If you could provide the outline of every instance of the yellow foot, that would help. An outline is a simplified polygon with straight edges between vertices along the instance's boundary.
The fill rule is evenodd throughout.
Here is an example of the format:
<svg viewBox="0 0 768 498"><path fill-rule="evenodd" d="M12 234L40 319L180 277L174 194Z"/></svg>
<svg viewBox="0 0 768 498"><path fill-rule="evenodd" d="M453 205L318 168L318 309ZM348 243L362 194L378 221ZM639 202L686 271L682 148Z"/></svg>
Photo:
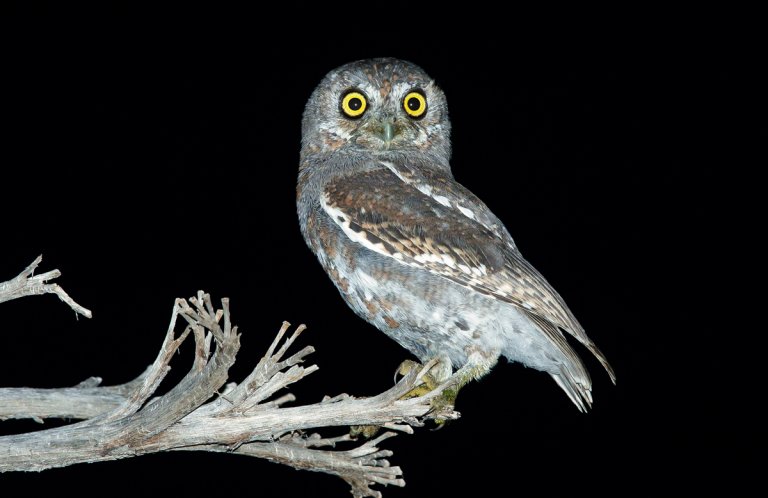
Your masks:
<svg viewBox="0 0 768 498"><path fill-rule="evenodd" d="M471 381L479 378L488 373L498 359L498 355L493 352L487 352L475 351L469 355L466 364L453 374L450 359L444 356L434 358L423 365L411 360L404 361L397 370L395 377L399 375L404 376L417 370L416 386L400 397L406 399L422 396L434 391L442 385L446 386L430 400L431 410L428 418L432 419L439 429L449 420L443 416L452 412L459 392L463 387ZM377 426L354 426L349 433L353 436L362 435L369 438L373 436L381 429Z"/></svg>
<svg viewBox="0 0 768 498"><path fill-rule="evenodd" d="M405 376L414 371L418 372L416 379L417 385L403 395L400 399L408 399L423 396L433 391L449 378L452 372L450 362L446 359L434 358L424 364L411 360L406 360L401 363L395 374L395 380L400 376ZM350 427L350 436L356 438L361 436L368 439L373 437L380 432L381 427L374 425L358 425ZM455 393L452 398L443 399L442 395L437 397L432 401L433 411L437 412L452 407L455 399ZM436 423L442 424L446 421L441 418L435 418Z"/></svg>
<svg viewBox="0 0 768 498"><path fill-rule="evenodd" d="M450 374L450 365L448 365L448 374L445 376L444 367L436 357L423 365L417 362L410 360L405 360L398 368L395 375L395 380L399 376L405 376L414 371L418 371L416 379L417 385L401 397L401 399L407 399L425 395L438 387Z"/></svg>
<svg viewBox="0 0 768 498"><path fill-rule="evenodd" d="M419 371L417 378L418 385L403 395L402 399L412 398L428 394L436 389L452 376L452 366L449 359L441 357L435 357L423 365L411 360L404 361L398 369L397 374L404 376L415 370ZM458 392L461 386L457 383L452 382L438 395L433 398L431 403L434 422L441 428L447 420L438 414L453 409Z"/></svg>
<svg viewBox="0 0 768 498"><path fill-rule="evenodd" d="M451 361L446 357L436 357L423 364L410 360L406 360L400 364L395 374L395 380L399 376L405 376L416 370L416 385L399 399L409 399L426 395L439 387L449 380L451 381L438 395L434 396L430 402L431 408L430 417L439 428L443 427L447 421L441 414L453 411L459 390L473 378L466 373L464 368L453 374ZM371 425L350 426L350 436L372 438L381 430L381 426Z"/></svg>
<svg viewBox="0 0 768 498"><path fill-rule="evenodd" d="M434 418L436 424L440 427L446 422L446 419L440 417L441 410L452 410L455 405L456 399L460 390L471 381L479 378L489 372L498 359L498 355L477 352L469 357L466 364L457 371L451 375L450 370L443 382L448 381L446 386L439 395L432 400L433 412L437 414Z"/></svg>

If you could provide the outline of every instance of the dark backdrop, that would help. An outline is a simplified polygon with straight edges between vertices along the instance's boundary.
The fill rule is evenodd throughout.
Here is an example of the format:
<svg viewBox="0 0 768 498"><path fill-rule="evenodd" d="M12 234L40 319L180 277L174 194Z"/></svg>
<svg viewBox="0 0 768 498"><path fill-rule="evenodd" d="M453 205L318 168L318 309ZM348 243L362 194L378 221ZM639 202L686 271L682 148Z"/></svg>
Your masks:
<svg viewBox="0 0 768 498"><path fill-rule="evenodd" d="M44 269L61 268L60 284L78 301L94 311L93 320L79 319L52 295L2 304L2 386L68 387L96 374L112 385L133 379L153 360L163 338L175 296L191 296L199 289L231 298L233 316L242 333L242 350L230 377L239 381L258 360L283 320L310 326L300 343L315 345L319 371L292 388L300 404L343 392L363 396L385 391L406 352L349 311L300 237L294 203L302 108L324 73L348 61L375 56L396 56L416 62L435 78L447 95L453 126L453 173L504 221L526 257L551 281L616 369L619 385L612 386L596 361L579 349L593 375L595 407L581 415L547 375L506 363L462 391L457 406L463 418L438 431L423 430L385 442L408 482L406 489L385 489L385 496L455 496L460 482L472 481L480 495L494 495L501 485L520 496L561 496L576 488L600 497L712 488L715 484L748 485L765 442L752 380L759 369L740 359L750 343L720 324L722 309L741 301L720 282L730 265L719 260L728 220L725 175L733 166L744 95L758 95L760 86L728 52L690 45L616 47L606 41L598 50L533 42L527 46L502 39L431 41L426 37L368 37L353 46L313 41L300 50L270 39L245 36L231 41L205 35L149 38L138 30L54 31L37 26L13 39L3 63L0 280L11 278L42 252ZM29 474L0 475L0 488L21 483L34 492L52 485L62 491L86 482L94 497L115 481L130 493L153 487L199 495L232 483L263 496L347 496L347 485L337 478L230 455L191 453L156 455ZM0 425L3 434L55 426L8 421ZM185 373L191 358L188 346L175 361L171 379Z"/></svg>

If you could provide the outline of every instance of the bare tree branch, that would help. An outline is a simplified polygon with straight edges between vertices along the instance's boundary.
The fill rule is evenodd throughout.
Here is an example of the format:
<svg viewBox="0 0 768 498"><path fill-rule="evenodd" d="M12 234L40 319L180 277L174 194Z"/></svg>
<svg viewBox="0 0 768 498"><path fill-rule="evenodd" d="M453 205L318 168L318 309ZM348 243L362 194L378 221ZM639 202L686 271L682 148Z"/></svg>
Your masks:
<svg viewBox="0 0 768 498"><path fill-rule="evenodd" d="M83 307L77 303L57 284L46 283L49 281L60 276L61 272L57 269L36 276L32 275L42 260L42 255L40 255L23 271L14 279L0 283L0 303L25 296L38 295L49 293L55 294L76 312L88 318L92 317L91 311Z"/></svg>
<svg viewBox="0 0 768 498"><path fill-rule="evenodd" d="M234 453L263 458L300 469L324 472L339 476L349 483L354 497L370 496L381 497L381 493L370 489L370 485L375 484L405 486L400 467L390 465L386 458L392 456L392 452L388 450L379 450L378 443L396 435L392 432L388 432L353 449L345 451L318 451L313 449L326 446L334 447L338 443L352 441L349 435L324 440L317 434L306 437L294 433L285 436L278 441L270 443L248 443L235 450Z"/></svg>
<svg viewBox="0 0 768 498"><path fill-rule="evenodd" d="M25 419L30 418L41 423L47 418L88 419L114 409L124 403L128 397L143 381L148 371L128 383L116 386L100 386L102 380L97 377L92 377L73 387L51 389L29 388L0 388L0 421L8 419Z"/></svg>
<svg viewBox="0 0 768 498"><path fill-rule="evenodd" d="M215 309L208 295L200 292L193 299L176 299L165 338L155 362L133 381L120 386L102 387L98 378L91 378L74 387L58 389L0 388L0 419L66 417L85 419L71 425L25 434L0 437L0 471L37 471L79 463L119 459L163 451L215 451L262 458L294 467L337 475L350 484L354 497L381 496L373 484L404 486L401 469L388 463L391 451L379 449L380 443L396 433L387 432L373 440L359 444L348 434L327 439L309 431L324 427L375 425L408 434L431 418L449 419L460 416L449 406L436 411L433 401L451 381L420 397L405 396L422 383L423 371L412 370L392 388L377 396L357 399L344 393L310 405L285 407L296 398L283 390L317 370L317 365L303 365L314 349L308 345L294 354L288 352L305 328L302 324L288 336L290 324L284 323L265 355L242 383L227 382L229 369L234 363L240 344L237 328L231 324L228 299L223 299L221 309ZM194 359L186 376L162 397L154 395L181 343L191 336L195 342ZM38 260L2 290L24 288L31 276ZM347 450L335 447L356 445ZM177 334L180 322L186 326Z"/></svg>

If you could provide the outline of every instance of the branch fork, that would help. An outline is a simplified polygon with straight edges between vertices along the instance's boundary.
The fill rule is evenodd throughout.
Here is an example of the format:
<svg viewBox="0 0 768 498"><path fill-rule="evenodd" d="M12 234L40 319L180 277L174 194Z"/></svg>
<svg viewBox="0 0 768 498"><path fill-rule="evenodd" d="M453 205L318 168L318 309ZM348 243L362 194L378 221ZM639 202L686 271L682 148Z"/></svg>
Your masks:
<svg viewBox="0 0 768 498"><path fill-rule="evenodd" d="M42 255L39 255L31 264L16 277L9 281L0 283L0 303L26 296L47 294L48 293L55 294L64 302L72 308L75 312L88 318L92 318L92 312L77 303L57 284L47 282L61 276L61 272L57 269L52 270L35 276L34 272L42 261Z"/></svg>

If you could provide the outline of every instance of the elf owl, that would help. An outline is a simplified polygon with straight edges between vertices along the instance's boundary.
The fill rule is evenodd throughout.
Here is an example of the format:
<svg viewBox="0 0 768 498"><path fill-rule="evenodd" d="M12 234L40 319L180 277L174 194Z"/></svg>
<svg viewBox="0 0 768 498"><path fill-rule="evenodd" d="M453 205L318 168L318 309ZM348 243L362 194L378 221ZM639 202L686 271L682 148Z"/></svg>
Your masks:
<svg viewBox="0 0 768 498"><path fill-rule="evenodd" d="M359 315L423 361L456 369L456 389L490 371L500 356L549 374L582 412L591 405L591 379L581 360L566 340L563 331L573 336L595 355L615 383L611 367L558 294L537 270L524 259L506 228L481 200L453 179L450 163L450 126L445 95L422 69L411 63L389 58L353 62L330 72L313 92L304 111L296 204L303 237L349 306Z"/></svg>

